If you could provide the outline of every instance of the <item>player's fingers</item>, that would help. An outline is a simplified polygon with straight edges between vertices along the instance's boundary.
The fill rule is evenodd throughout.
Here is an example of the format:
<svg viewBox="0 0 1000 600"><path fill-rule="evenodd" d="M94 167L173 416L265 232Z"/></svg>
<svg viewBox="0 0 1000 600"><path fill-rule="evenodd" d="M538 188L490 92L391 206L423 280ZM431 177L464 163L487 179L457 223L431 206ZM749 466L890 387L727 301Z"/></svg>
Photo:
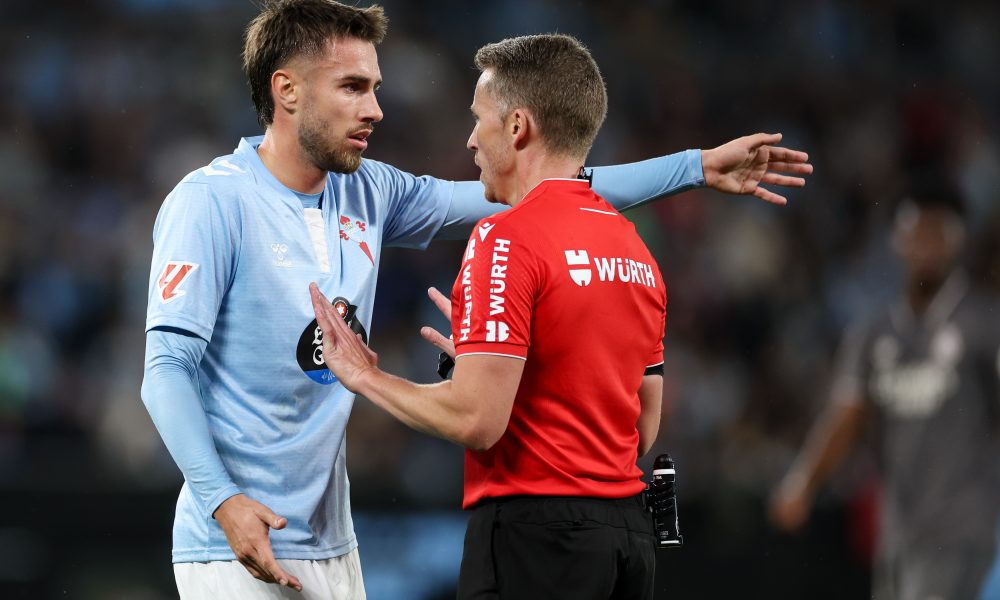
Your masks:
<svg viewBox="0 0 1000 600"><path fill-rule="evenodd" d="M264 576L254 565L251 561L240 561L246 570L255 578L264 581Z"/></svg>
<svg viewBox="0 0 1000 600"><path fill-rule="evenodd" d="M809 155L805 152L790 149L783 147L772 147L770 156L772 160L777 160L790 162L803 163L808 162Z"/></svg>
<svg viewBox="0 0 1000 600"><path fill-rule="evenodd" d="M451 300L434 287L428 288L428 295L437 308L439 309L446 318L451 319Z"/></svg>
<svg viewBox="0 0 1000 600"><path fill-rule="evenodd" d="M804 187L806 182L804 178L798 177L792 177L770 172L766 172L762 177L761 182L764 183L789 187Z"/></svg>
<svg viewBox="0 0 1000 600"><path fill-rule="evenodd" d="M770 191L760 186L757 186L753 193L753 195L767 202L779 205L787 205L787 200L785 197Z"/></svg>
<svg viewBox="0 0 1000 600"><path fill-rule="evenodd" d="M301 591L302 587L298 579L288 574L284 570L274 557L269 544L258 548L257 563L261 568L271 578L273 582Z"/></svg>
<svg viewBox="0 0 1000 600"><path fill-rule="evenodd" d="M287 524L287 519L274 513L270 508L263 504L259 503L254 507L254 514L270 528L277 529L283 529Z"/></svg>
<svg viewBox="0 0 1000 600"><path fill-rule="evenodd" d="M747 137L751 147L755 148L766 145L771 145L779 143L783 137L781 133L772 134L762 133L757 133Z"/></svg>
<svg viewBox="0 0 1000 600"><path fill-rule="evenodd" d="M260 561L259 554L256 548L251 547L243 554L238 556L238 560L255 578L267 583L276 583L272 575Z"/></svg>
<svg viewBox="0 0 1000 600"><path fill-rule="evenodd" d="M772 160L769 160L768 165L768 170L790 174L811 174L813 171L813 166L808 163L792 162Z"/></svg>
<svg viewBox="0 0 1000 600"><path fill-rule="evenodd" d="M455 353L455 349L453 341L431 327L426 326L421 328L420 332L423 338L449 355L454 358Z"/></svg>

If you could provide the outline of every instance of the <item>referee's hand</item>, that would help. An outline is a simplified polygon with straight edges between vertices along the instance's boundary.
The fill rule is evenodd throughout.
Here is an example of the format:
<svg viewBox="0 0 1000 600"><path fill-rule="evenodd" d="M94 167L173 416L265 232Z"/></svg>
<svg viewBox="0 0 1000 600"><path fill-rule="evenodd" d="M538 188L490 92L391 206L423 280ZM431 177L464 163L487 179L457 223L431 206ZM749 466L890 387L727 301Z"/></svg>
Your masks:
<svg viewBox="0 0 1000 600"><path fill-rule="evenodd" d="M446 337L432 327L424 326L420 331L423 338L453 358L455 355L455 348L454 343L450 336ZM450 322L452 316L450 299L445 296L438 290L434 287L428 288L428 296L435 305Z"/></svg>
<svg viewBox="0 0 1000 600"><path fill-rule="evenodd" d="M287 525L287 519L277 515L266 506L242 494L237 494L224 501L215 512L214 516L226 535L227 540L237 559L254 578L269 583L276 583L302 592L302 586L297 578L286 573L274 557L269 540L269 528L282 529Z"/></svg>
<svg viewBox="0 0 1000 600"><path fill-rule="evenodd" d="M322 332L322 345L323 359L329 369L343 386L356 393L363 393L360 389L365 374L372 370L377 371L378 357L361 339L361 335L352 331L343 318L319 289L314 281L310 286L310 294L318 325Z"/></svg>

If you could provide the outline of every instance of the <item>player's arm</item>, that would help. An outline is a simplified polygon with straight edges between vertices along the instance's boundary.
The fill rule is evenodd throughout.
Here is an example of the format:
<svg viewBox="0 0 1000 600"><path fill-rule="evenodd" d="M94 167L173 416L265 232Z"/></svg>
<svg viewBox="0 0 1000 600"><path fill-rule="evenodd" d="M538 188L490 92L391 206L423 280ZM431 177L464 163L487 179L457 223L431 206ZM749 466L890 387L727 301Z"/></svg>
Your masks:
<svg viewBox="0 0 1000 600"><path fill-rule="evenodd" d="M228 473L216 449L197 383L197 370L212 334L223 298L231 283L242 240L237 202L231 202L221 177L209 169L200 169L184 179L166 199L156 219L147 318L147 350L142 397L156 427L206 514L214 517L221 526L236 557L256 579L302 589L297 579L287 575L273 558L267 529L285 527L285 520L260 503L242 494Z"/></svg>
<svg viewBox="0 0 1000 600"><path fill-rule="evenodd" d="M641 411L637 424L639 439L638 456L643 456L651 449L657 437L660 426L661 418L663 385L662 364L661 370L656 373L644 375L638 392L641 407Z"/></svg>
<svg viewBox="0 0 1000 600"><path fill-rule="evenodd" d="M286 574L273 558L267 538L267 527L282 529L288 521L274 514L269 508L243 495L228 473L215 447L197 385L197 369L207 346L206 341L184 330L160 328L148 331L141 396L155 426L186 481L208 513L217 518L238 558L254 576L264 581L286 585L301 590L301 585L297 579Z"/></svg>
<svg viewBox="0 0 1000 600"><path fill-rule="evenodd" d="M474 450L485 450L495 444L506 430L524 364L523 359L491 355L472 355L459 357L451 380L429 385L419 384L392 375L378 369L376 355L349 329L314 283L309 289L318 323L323 333L323 355L327 365L345 387L366 397L411 428L452 441Z"/></svg>
<svg viewBox="0 0 1000 600"><path fill-rule="evenodd" d="M786 204L786 198L764 188L760 184L800 187L806 185L803 176L813 172L806 153L775 146L782 138L781 134L758 134L735 139L710 150L690 150L629 164L593 168L592 183L594 190L619 210L627 210L664 197L703 186L728 194L751 195L776 204ZM482 185L478 182L457 182L454 186L450 205L442 225L435 235L435 239L465 239L479 220L507 208L506 206L485 202Z"/></svg>
<svg viewBox="0 0 1000 600"><path fill-rule="evenodd" d="M197 369L207 346L206 341L186 331L176 330L152 329L147 334L146 351L141 396L152 420L172 457L207 513L211 514L228 498L240 492L226 470L215 448L197 386Z"/></svg>
<svg viewBox="0 0 1000 600"><path fill-rule="evenodd" d="M861 397L854 395L835 399L824 411L812 428L798 457L789 471L779 485L772 499L770 508L772 520L782 529L794 531L800 528L808 518L818 490L854 447L864 427L869 408Z"/></svg>

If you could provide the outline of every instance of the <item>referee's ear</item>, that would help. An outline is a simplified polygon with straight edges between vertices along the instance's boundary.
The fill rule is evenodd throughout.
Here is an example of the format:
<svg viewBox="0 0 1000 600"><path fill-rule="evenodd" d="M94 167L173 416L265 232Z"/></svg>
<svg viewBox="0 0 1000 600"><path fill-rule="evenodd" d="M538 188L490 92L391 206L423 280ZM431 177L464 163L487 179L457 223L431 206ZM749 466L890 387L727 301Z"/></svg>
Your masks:
<svg viewBox="0 0 1000 600"><path fill-rule="evenodd" d="M507 118L506 126L512 145L515 150L522 150L530 143L536 141L540 142L539 135L540 131L532 113L524 107L513 109Z"/></svg>

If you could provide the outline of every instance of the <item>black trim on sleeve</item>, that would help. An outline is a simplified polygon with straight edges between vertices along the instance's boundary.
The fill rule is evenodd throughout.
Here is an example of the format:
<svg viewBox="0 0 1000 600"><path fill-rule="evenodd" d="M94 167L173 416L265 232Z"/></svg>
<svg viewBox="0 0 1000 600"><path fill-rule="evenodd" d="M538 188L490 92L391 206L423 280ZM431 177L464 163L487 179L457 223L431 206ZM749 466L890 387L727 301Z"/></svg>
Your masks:
<svg viewBox="0 0 1000 600"><path fill-rule="evenodd" d="M643 376L657 375L664 376L664 363L660 363L660 364L647 367L644 372Z"/></svg>

